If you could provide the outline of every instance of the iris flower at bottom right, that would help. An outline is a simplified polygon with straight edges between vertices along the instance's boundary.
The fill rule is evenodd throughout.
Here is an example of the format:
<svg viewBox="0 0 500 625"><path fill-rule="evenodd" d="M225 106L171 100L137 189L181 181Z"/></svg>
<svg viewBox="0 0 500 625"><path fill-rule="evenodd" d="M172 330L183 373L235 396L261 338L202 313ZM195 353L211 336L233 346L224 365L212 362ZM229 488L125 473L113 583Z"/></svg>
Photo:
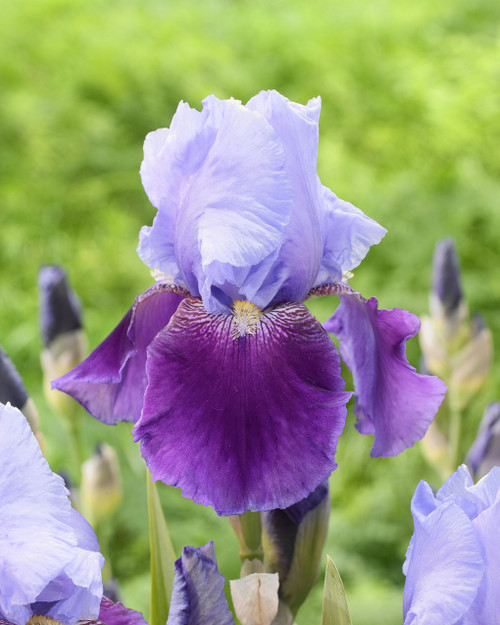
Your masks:
<svg viewBox="0 0 500 625"><path fill-rule="evenodd" d="M406 579L403 603L404 625L500 625L500 467L495 467L475 485L467 468L463 464L445 483L435 496L428 483L421 481L416 490L411 505L414 521L415 531L408 548L403 569Z"/></svg>

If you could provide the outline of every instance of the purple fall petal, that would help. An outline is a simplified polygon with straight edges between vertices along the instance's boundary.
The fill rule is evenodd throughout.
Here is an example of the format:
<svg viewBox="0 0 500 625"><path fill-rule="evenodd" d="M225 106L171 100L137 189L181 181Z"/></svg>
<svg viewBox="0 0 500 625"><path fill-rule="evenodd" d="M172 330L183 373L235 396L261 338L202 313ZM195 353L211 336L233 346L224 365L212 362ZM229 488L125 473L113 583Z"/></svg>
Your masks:
<svg viewBox="0 0 500 625"><path fill-rule="evenodd" d="M182 557L175 562L175 571L174 584L170 609L167 625L234 625L234 620L230 612L224 593L224 577L218 572L213 543L211 541L200 548L184 547Z"/></svg>
<svg viewBox="0 0 500 625"><path fill-rule="evenodd" d="M146 349L157 333L166 326L183 298L183 291L178 287L158 282L136 298L133 306L114 330L83 362L68 373L52 382L52 387L65 392L75 398L94 417L107 424L114 424L118 421L137 421L141 412L146 384Z"/></svg>
<svg viewBox="0 0 500 625"><path fill-rule="evenodd" d="M98 620L106 625L148 625L140 612L127 608L120 602L115 603L106 597L103 597L101 602Z"/></svg>
<svg viewBox="0 0 500 625"><path fill-rule="evenodd" d="M375 434L374 444L371 452L371 456L394 456L409 447L422 438L435 415L444 397L446 390L444 383L436 377L418 374L406 359L405 341L416 335L420 326L418 317L402 309L378 310L375 297L367 301L358 294L340 296L341 304L331 319L323 325L328 330L339 337L342 356L353 373L356 397L355 412L358 418L357 428L363 434Z"/></svg>
<svg viewBox="0 0 500 625"><path fill-rule="evenodd" d="M141 441L141 450L154 478L182 488L184 495L201 504L213 506L219 514L240 514L247 510L265 510L288 507L307 496L335 469L334 456L338 438L344 426L348 393L343 392L344 382L340 376L339 357L327 334L302 304L285 304L263 313L255 333L234 339L234 316L208 314L199 298L189 298L182 302L168 327L159 333L148 349L148 383L142 415L133 430L135 441Z"/></svg>

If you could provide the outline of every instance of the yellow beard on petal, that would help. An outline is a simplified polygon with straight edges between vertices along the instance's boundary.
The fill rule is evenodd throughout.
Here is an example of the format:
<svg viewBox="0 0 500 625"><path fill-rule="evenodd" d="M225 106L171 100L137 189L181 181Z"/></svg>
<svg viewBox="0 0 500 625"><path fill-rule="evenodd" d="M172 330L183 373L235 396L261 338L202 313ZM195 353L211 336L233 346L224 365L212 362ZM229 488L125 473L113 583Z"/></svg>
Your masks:
<svg viewBox="0 0 500 625"><path fill-rule="evenodd" d="M48 617L34 615L32 616L31 616L26 625L62 625L59 621L52 619Z"/></svg>
<svg viewBox="0 0 500 625"><path fill-rule="evenodd" d="M252 335L256 332L262 316L262 313L258 307L248 301L239 300L234 302L233 303L233 314L232 331L233 339L243 337L248 334Z"/></svg>

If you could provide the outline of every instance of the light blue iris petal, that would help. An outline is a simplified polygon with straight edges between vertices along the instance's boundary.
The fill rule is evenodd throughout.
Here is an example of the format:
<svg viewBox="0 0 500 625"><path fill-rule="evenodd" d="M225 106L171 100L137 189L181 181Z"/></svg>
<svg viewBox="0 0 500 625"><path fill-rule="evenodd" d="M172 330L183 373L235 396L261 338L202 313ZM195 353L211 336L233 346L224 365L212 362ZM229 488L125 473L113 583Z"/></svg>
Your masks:
<svg viewBox="0 0 500 625"><path fill-rule="evenodd" d="M272 270L275 252L280 249L284 239L284 230L290 219L292 192L285 170L285 157L282 147L270 125L259 115L250 111L233 101L222 102L212 100L214 119L224 115L224 122L203 165L191 179L184 198L178 222L176 245L178 263L182 270L192 270L199 284L205 284L205 289L200 289L206 308L211 312L217 310L217 303L206 291L206 284L222 285L224 274L228 283L232 282L233 268L253 268L263 262L268 272ZM249 290L254 291L258 277L249 272L244 283L233 284L243 295ZM193 261L193 240L197 242L201 262Z"/></svg>
<svg viewBox="0 0 500 625"><path fill-rule="evenodd" d="M286 156L286 170L293 189L293 205L291 219L286 232L286 241L279 253L277 270L280 274L283 284L276 298L287 301L302 301L314 284L319 270L322 251L322 239L318 214L319 192L319 183L317 175L318 124L321 107L320 97L310 100L306 106L290 101L276 91L267 91L257 94L245 106L262 114L272 126L284 147Z"/></svg>
<svg viewBox="0 0 500 625"><path fill-rule="evenodd" d="M156 269L172 277L172 282L182 285L182 280L176 259L174 242L175 224L175 215L170 211L158 211L153 221L152 227L144 226L140 232L137 252L142 261L151 269ZM199 293L193 291L192 295L198 295Z"/></svg>
<svg viewBox="0 0 500 625"><path fill-rule="evenodd" d="M43 593L54 580L69 580L61 585L71 594L74 583L72 579L73 562L78 552L80 542L86 545L90 539L85 533L94 535L89 525L83 536L79 533L82 528L74 525L74 515L62 479L51 471L23 415L8 404L0 406L0 611L8 620L16 625L24 625L32 614L31 605L40 599L44 600ZM86 577L93 589L87 588L82 594L82 599L96 605L90 616L94 618L98 615L100 596L102 592L100 571L103 563L102 556L89 554L86 550L87 557L78 575ZM68 612L65 624L71 625L80 619L81 612Z"/></svg>
<svg viewBox="0 0 500 625"><path fill-rule="evenodd" d="M499 622L500 614L500 497L487 509L481 512L477 518L473 520L473 525L483 545L486 565L484 577L476 599L470 611L472 617L471 622L475 625L492 625Z"/></svg>
<svg viewBox="0 0 500 625"><path fill-rule="evenodd" d="M428 515L414 518L415 532L409 560L406 566L406 580L403 603L404 620L405 625L444 625L455 623L467 613L477 594L484 572L484 564L481 545L472 523L460 508L451 501L443 504Z"/></svg>
<svg viewBox="0 0 500 625"><path fill-rule="evenodd" d="M437 493L436 498L439 502L443 501L452 500L463 509L470 519L473 519L484 510L488 508L497 500L500 490L500 467L495 467L475 485L466 465L461 465L455 473L451 475L445 483Z"/></svg>
<svg viewBox="0 0 500 625"><path fill-rule="evenodd" d="M432 489L425 481L421 481L417 487L411 502L411 510L413 517L422 520L436 509L436 503ZM411 559L415 540L415 536L412 536L406 554L406 558L403 567L403 573L407 575L408 566Z"/></svg>
<svg viewBox="0 0 500 625"><path fill-rule="evenodd" d="M321 186L319 208L323 239L323 252L320 270L314 285L319 285L323 283L339 281L343 271L351 270L358 266L366 255L371 245L378 244L387 231L375 221L367 216L353 205L339 198L327 187Z"/></svg>

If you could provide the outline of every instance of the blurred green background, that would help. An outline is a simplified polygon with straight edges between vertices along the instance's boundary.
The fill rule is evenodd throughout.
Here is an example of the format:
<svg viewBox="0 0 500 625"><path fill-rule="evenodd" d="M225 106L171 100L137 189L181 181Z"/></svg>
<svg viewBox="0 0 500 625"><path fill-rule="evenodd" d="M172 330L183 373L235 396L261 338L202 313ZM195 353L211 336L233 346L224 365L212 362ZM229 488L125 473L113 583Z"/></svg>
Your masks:
<svg viewBox="0 0 500 625"><path fill-rule="evenodd" d="M247 100L259 90L274 88L299 103L321 94L323 106L320 128L319 171L324 183L384 225L390 232L356 272L352 285L368 297L376 294L383 307L401 306L418 313L426 312L433 245L440 237L454 236L462 263L464 286L471 308L482 312L497 338L500 331L500 180L500 74L499 3L492 0L351 1L187 0L48 0L1 2L0 45L0 142L0 343L13 358L40 410L53 468L70 466L67 431L46 404L41 393L36 276L40 263L63 264L83 304L90 347L94 347L116 325L137 295L151 283L149 272L134 253L140 226L151 223L155 212L143 191L138 173L145 134L168 124L181 98L197 108L208 93ZM332 477L332 518L327 548L343 575L355 625L401 624L402 584L401 564L413 527L408 503L419 478L436 479L422 461L418 446L393 459L369 459L370 439L356 434L351 413L338 452L339 467ZM126 499L109 535L112 561L126 604L148 613L148 546L143 465L125 424L112 429L86 418L87 444L103 439L120 447ZM178 554L185 543L197 546L214 538L221 571L229 578L239 575L238 549L225 520L165 487L161 490L167 519ZM489 386L470 408L468 430L472 433L488 400L499 399L500 365L495 366ZM297 618L298 625L320 623L321 588L319 584ZM324 300L313 305L320 320L327 319L336 302ZM418 344L413 340L408 349L413 364L419 363Z"/></svg>

